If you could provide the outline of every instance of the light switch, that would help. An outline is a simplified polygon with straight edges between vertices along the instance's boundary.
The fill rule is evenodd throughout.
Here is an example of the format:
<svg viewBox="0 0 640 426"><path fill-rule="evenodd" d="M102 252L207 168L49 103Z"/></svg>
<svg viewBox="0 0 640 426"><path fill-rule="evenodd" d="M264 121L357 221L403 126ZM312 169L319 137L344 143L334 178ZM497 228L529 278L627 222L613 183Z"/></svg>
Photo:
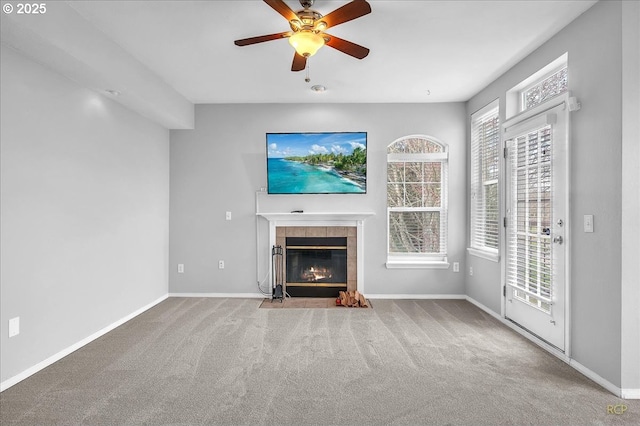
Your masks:
<svg viewBox="0 0 640 426"><path fill-rule="evenodd" d="M20 318L18 317L14 317L16 318L9 319L9 328L8 333L9 331L9 337L13 337L19 334L20 332L20 321L19 323Z"/></svg>
<svg viewBox="0 0 640 426"><path fill-rule="evenodd" d="M593 215L584 215L584 232L587 233L593 233L594 231L594 219Z"/></svg>
<svg viewBox="0 0 640 426"><path fill-rule="evenodd" d="M184 264L178 264L177 267L177 272L180 273L184 273Z"/></svg>
<svg viewBox="0 0 640 426"><path fill-rule="evenodd" d="M229 220L227 221L231 220L232 216L232 212L231 211L227 211L226 214L226 220Z"/></svg>

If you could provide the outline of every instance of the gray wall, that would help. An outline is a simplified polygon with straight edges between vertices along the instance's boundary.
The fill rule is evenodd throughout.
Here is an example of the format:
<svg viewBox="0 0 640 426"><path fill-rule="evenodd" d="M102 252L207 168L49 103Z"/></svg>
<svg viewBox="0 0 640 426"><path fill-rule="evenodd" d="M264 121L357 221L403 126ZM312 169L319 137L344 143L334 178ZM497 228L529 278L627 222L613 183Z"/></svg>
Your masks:
<svg viewBox="0 0 640 426"><path fill-rule="evenodd" d="M449 270L428 270L386 269L386 146L398 138L413 134L427 134L449 144L450 155L449 192L449 260L464 262L465 244L465 198L466 178L465 107L463 103L447 104L318 104L199 105L196 109L196 125L194 130L171 130L170 293L258 293L257 281L266 277L269 258L266 221L259 219L259 230L256 234L256 191L266 185L265 133L300 131L368 131L368 186L366 195L329 195L291 196L259 195L260 210L264 212L288 212L297 208L312 212L340 211L345 212L369 211L376 214L365 221L365 290L367 294L463 294L463 275ZM256 236L260 238L259 272L256 265ZM181 262L185 265L185 274L178 274L176 266ZM225 260L225 270L218 269L217 260ZM225 211L232 211L232 221L225 221Z"/></svg>
<svg viewBox="0 0 640 426"><path fill-rule="evenodd" d="M504 119L505 92L564 53L568 51L569 81L570 92L582 102L582 109L571 114L570 171L570 203L571 215L569 222L572 238L572 251L570 255L571 279L571 357L616 386L621 386L621 287L622 129L621 125L622 103L622 35L621 24L622 14L620 2L599 2L538 49L469 101L467 107L467 116L496 98L500 98L501 119ZM467 263L474 268L474 275L466 277L466 294L498 313L501 311L501 277L500 264L468 255ZM595 232L591 234L582 232L584 214L594 214ZM640 342L636 335L634 347Z"/></svg>
<svg viewBox="0 0 640 426"><path fill-rule="evenodd" d="M1 194L1 252L0 337L1 381L9 379L160 298L167 293L169 173L169 132L119 105L48 70L3 46L1 56ZM8 319L20 316L20 335L8 339Z"/></svg>

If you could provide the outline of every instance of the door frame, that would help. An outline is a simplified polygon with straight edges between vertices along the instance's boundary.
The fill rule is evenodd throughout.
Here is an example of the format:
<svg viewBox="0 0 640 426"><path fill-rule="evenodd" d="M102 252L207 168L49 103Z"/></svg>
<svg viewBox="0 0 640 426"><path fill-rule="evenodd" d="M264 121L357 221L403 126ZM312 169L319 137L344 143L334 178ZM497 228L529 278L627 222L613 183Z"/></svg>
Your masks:
<svg viewBox="0 0 640 426"><path fill-rule="evenodd" d="M563 105L563 110L566 114L566 162L563 176L567 186L564 199L566 208L564 237L565 253L564 287L564 322L565 344L564 352L560 350L531 332L514 323L506 317L507 257L507 229L504 221L507 216L507 196L506 192L507 184L507 160L503 154L500 160L500 214L503 220L500 242L501 264L501 317L506 323L513 324L515 329L519 330L527 337L548 350L566 359L571 358L571 268L571 230L573 219L570 193L571 183L570 177L571 163L571 148L572 144L570 112L574 110L570 101L576 99L570 97L570 93L566 92L560 95L532 108L507 119L500 127L500 142L504 154L507 142L504 138L505 129L519 125L554 108Z"/></svg>

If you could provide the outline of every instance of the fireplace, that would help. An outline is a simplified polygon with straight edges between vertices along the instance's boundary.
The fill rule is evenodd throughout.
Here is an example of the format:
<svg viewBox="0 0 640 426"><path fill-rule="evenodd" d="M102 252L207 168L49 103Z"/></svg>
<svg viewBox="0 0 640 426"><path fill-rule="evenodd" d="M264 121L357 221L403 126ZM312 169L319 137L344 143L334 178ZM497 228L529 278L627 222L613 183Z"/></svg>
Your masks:
<svg viewBox="0 0 640 426"><path fill-rule="evenodd" d="M284 262L283 269L285 273L284 281L286 294L293 297L337 297L340 291L353 291L357 290L358 274L358 245L357 228L349 226L279 226L274 229L276 237L274 243L284 248ZM327 263L331 255L331 261L338 264L331 267L332 271L327 271ZM319 257L314 264L307 264L311 256ZM290 259L292 253L294 257Z"/></svg>
<svg viewBox="0 0 640 426"><path fill-rule="evenodd" d="M286 273L287 291L291 297L337 297L340 291L347 291L347 237L286 237Z"/></svg>
<svg viewBox="0 0 640 426"><path fill-rule="evenodd" d="M297 213L257 212L256 215L264 218L269 222L268 239L268 246L264 245L265 253L271 254L271 248L275 245L286 249L286 238L291 237L347 237L347 291L358 291L365 295L364 276L364 221L375 214L371 212L305 213ZM271 277L273 266L269 260L269 276ZM285 277L284 286L286 291L287 281ZM282 268L286 273L286 264Z"/></svg>

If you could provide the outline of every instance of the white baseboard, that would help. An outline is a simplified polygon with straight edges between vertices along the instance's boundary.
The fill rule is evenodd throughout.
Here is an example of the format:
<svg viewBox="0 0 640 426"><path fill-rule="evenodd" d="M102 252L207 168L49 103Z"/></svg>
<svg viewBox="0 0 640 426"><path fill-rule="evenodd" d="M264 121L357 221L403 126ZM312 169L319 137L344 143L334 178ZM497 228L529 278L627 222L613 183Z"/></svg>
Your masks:
<svg viewBox="0 0 640 426"><path fill-rule="evenodd" d="M259 298L263 299L266 298L270 298L270 296L259 293L169 293L167 297L185 297L218 298Z"/></svg>
<svg viewBox="0 0 640 426"><path fill-rule="evenodd" d="M636 389L629 389L623 390L573 359L567 356L561 351L522 329L511 322L505 319L482 304L470 297L466 296L467 301L468 301L498 320L505 325L537 345L551 354L557 357L582 374L620 398L629 399L640 399L640 390Z"/></svg>
<svg viewBox="0 0 640 426"><path fill-rule="evenodd" d="M456 294L365 294L366 298L369 299L422 299L465 299L466 295Z"/></svg>
<svg viewBox="0 0 640 426"><path fill-rule="evenodd" d="M492 316L506 326L532 342L546 351L555 356L564 362L570 364L571 359L562 351L523 329L512 322L507 320L491 310L487 307L468 296L466 296L467 301L468 301Z"/></svg>
<svg viewBox="0 0 640 426"><path fill-rule="evenodd" d="M624 387L621 391L621 398L626 399L640 399L640 389L624 389Z"/></svg>
<svg viewBox="0 0 640 426"><path fill-rule="evenodd" d="M465 299L479 308L496 319L502 322L503 322L504 319L498 314L484 305L472 298L468 296L465 296Z"/></svg>
<svg viewBox="0 0 640 426"><path fill-rule="evenodd" d="M165 295L148 304L128 315L72 345L29 368L18 374L0 383L0 392L5 390L36 373L56 362L68 355L107 333L144 312L163 301L167 299L168 295Z"/></svg>
<svg viewBox="0 0 640 426"><path fill-rule="evenodd" d="M577 361L572 358L569 363L572 367L590 379L619 397L623 398L621 388L617 387L588 368L584 366Z"/></svg>

